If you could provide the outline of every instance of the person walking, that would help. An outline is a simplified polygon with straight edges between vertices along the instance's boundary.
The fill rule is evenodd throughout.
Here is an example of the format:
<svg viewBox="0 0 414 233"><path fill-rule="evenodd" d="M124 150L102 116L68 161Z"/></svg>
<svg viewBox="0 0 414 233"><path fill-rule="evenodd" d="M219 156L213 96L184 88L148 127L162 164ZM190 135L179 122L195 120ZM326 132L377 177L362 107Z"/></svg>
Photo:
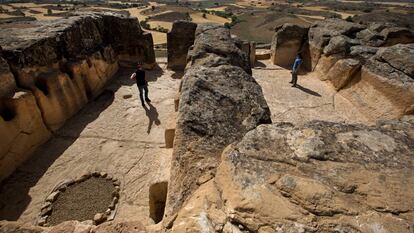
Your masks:
<svg viewBox="0 0 414 233"><path fill-rule="evenodd" d="M145 72L142 67L142 63L138 63L137 66L137 70L132 74L130 78L136 80L136 83L138 87L139 93L140 98L142 106L145 107L144 96L144 91L145 93L145 101L149 103L152 101L148 98L148 82L146 81Z"/></svg>
<svg viewBox="0 0 414 233"><path fill-rule="evenodd" d="M297 76L300 66L303 62L303 59L301 54L299 52L296 57L293 65L291 73L292 73L292 80L289 82L293 84L292 87L297 87Z"/></svg>

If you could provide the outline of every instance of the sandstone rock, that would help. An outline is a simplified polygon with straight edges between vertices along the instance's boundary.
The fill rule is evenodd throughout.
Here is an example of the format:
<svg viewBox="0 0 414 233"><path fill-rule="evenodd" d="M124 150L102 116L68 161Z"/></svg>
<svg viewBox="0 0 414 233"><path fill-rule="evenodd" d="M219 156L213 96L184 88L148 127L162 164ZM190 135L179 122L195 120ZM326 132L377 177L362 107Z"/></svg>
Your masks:
<svg viewBox="0 0 414 233"><path fill-rule="evenodd" d="M60 193L60 191L54 191L56 192L52 192L46 199L47 202L54 202L58 197Z"/></svg>
<svg viewBox="0 0 414 233"><path fill-rule="evenodd" d="M355 38L357 33L365 28L365 26L353 23L338 19L327 19L329 20L320 21L312 25L309 31L308 35L309 43L309 48L311 59L311 65L313 70L317 63L323 52L324 47L329 44L331 38L342 35L351 38Z"/></svg>
<svg viewBox="0 0 414 233"><path fill-rule="evenodd" d="M88 223L86 222L88 221L83 222L73 221L66 221L54 226L49 228L46 232L51 233L64 233L62 232L69 233L89 233L92 229L92 225Z"/></svg>
<svg viewBox="0 0 414 233"><path fill-rule="evenodd" d="M272 39L271 54L272 63L286 68L291 68L298 52L300 52L306 39L309 28L298 25L292 24L284 24L275 34Z"/></svg>
<svg viewBox="0 0 414 233"><path fill-rule="evenodd" d="M256 53L256 60L267 60L271 58L271 51L269 50L260 49L262 50L257 50Z"/></svg>
<svg viewBox="0 0 414 233"><path fill-rule="evenodd" d="M252 67L254 67L256 62L256 43L254 42L250 42L249 58L251 68Z"/></svg>
<svg viewBox="0 0 414 233"><path fill-rule="evenodd" d="M190 65L199 65L210 66L225 65L225 64L239 67L249 74L252 74L248 57L241 50L241 44L236 44L234 39L232 39L229 30L219 25L213 24L198 25L196 32L196 37L193 49L189 53Z"/></svg>
<svg viewBox="0 0 414 233"><path fill-rule="evenodd" d="M24 224L18 222L0 221L0 233L40 233L44 232L44 229L41 227L32 226Z"/></svg>
<svg viewBox="0 0 414 233"><path fill-rule="evenodd" d="M351 39L345 36L341 35L340 36L336 36L330 39L329 43L324 47L323 52L325 56L329 56L333 54L337 54L339 53L346 54L349 50L350 45L351 47Z"/></svg>
<svg viewBox="0 0 414 233"><path fill-rule="evenodd" d="M382 30L380 34L384 37L384 42L383 46L390 46L398 44L403 44L414 43L414 33L413 31L406 28L398 27L387 27Z"/></svg>
<svg viewBox="0 0 414 233"><path fill-rule="evenodd" d="M106 222L100 225L91 231L91 232L96 233L124 233L135 232L140 233L147 232L142 223L137 221L129 221L125 222Z"/></svg>
<svg viewBox="0 0 414 233"><path fill-rule="evenodd" d="M270 123L270 111L265 101L260 87L256 82L244 69L250 70L247 58L235 45L230 38L229 31L223 27L207 25L199 25L197 29L197 35L192 53L191 64L187 69L183 79L175 136L171 178L169 185L169 195L167 201L167 217L176 211L195 188L197 179L206 172L214 171L218 163L218 157L224 147L240 138L244 133L260 124Z"/></svg>
<svg viewBox="0 0 414 233"><path fill-rule="evenodd" d="M351 56L361 60L366 60L375 55L378 50L378 48L369 46L365 46L357 45L356 46L352 46L350 49L350 54Z"/></svg>
<svg viewBox="0 0 414 233"><path fill-rule="evenodd" d="M361 66L360 62L359 60L351 59L344 59L337 61L329 71L326 76L326 79L330 81L333 85L336 90L338 90L342 88L353 78L355 74Z"/></svg>
<svg viewBox="0 0 414 233"><path fill-rule="evenodd" d="M167 35L168 57L168 68L174 70L184 70L187 63L187 57L189 48L194 44L195 35L196 27L197 29L197 24L191 22L185 21L176 21L173 23L172 30Z"/></svg>
<svg viewBox="0 0 414 233"><path fill-rule="evenodd" d="M96 213L93 219L94 224L97 225L101 224L102 223L106 220L106 215L101 213L97 213L97 215Z"/></svg>
<svg viewBox="0 0 414 233"><path fill-rule="evenodd" d="M348 232L375 232L379 228L393 232L409 232L413 230L412 219L398 213L411 212L414 207L413 195L410 191L414 186L412 171L414 164L414 138L407 133L413 128L414 121L412 117L402 122L382 123L373 127L314 121L301 126L286 124L262 125L247 133L239 143L227 147L223 154L215 179L201 186L180 211L172 229L192 229L197 232L222 222L222 218L242 226L244 230L251 232L331 232L339 229ZM234 231L235 227L226 223L224 229ZM222 214L212 215L213 210ZM366 227L373 224L378 226L374 228ZM200 207L202 202L210 204ZM208 218L201 224L203 216Z"/></svg>
<svg viewBox="0 0 414 233"><path fill-rule="evenodd" d="M15 92L16 87L16 83L14 77L9 68L7 61L0 56L0 98L3 97L12 97Z"/></svg>
<svg viewBox="0 0 414 233"><path fill-rule="evenodd" d="M397 45L380 49L377 54L368 60L362 68L360 78L353 80L349 88L343 90L339 93L356 106L368 117L375 119L394 119L414 112L414 84L412 62L410 58L414 55L414 50L411 43L406 45Z"/></svg>
<svg viewBox="0 0 414 233"><path fill-rule="evenodd" d="M36 101L32 93L24 91L20 91L14 94L13 98L0 99L0 133L1 131L0 137L0 180L2 180L12 173L15 169L15 168L28 159L31 153L40 145L47 141L51 135L43 123L41 113L36 103Z"/></svg>
<svg viewBox="0 0 414 233"><path fill-rule="evenodd" d="M40 21L28 22L24 27L0 28L0 43L2 47L0 63L0 97L8 97L0 102L0 110L3 122L0 118L0 128L7 134L2 136L0 154L2 162L0 166L1 180L28 157L37 147L48 139L50 135L49 131L56 131L72 116L76 113L90 100L96 97L102 90L118 69L118 60L127 59L131 62L142 61L149 66L156 64L151 34L143 33L136 18L127 17L112 13L102 13L78 12L73 16L52 21ZM16 87L16 81L19 88L23 88L32 92L23 95L19 93L13 97ZM30 108L31 116L24 116L30 112L24 108ZM36 98L30 101L29 95Z"/></svg>

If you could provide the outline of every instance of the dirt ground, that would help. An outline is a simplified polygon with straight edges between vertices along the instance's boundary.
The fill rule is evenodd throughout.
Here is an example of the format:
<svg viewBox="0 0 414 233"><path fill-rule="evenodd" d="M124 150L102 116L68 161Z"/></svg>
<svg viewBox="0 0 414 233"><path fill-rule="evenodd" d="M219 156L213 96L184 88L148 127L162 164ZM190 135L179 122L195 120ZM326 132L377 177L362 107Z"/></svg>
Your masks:
<svg viewBox="0 0 414 233"><path fill-rule="evenodd" d="M137 93L137 88L134 82L128 78L133 70L121 70L100 97L90 103L80 112L66 123L54 136L51 140L44 145L22 166L8 179L0 189L0 219L17 220L27 223L32 223L36 220L44 200L54 187L63 180L76 178L87 172L95 170L105 172L121 181L121 187L120 198L116 220L141 221L145 223L153 223L149 216L149 188L151 184L168 180L172 149L165 148L164 134L165 126L174 111L174 98L178 90L179 80L172 78L173 73L165 69L166 64L160 64L161 68L148 72L149 78L149 96L153 102L145 109L141 106Z"/></svg>

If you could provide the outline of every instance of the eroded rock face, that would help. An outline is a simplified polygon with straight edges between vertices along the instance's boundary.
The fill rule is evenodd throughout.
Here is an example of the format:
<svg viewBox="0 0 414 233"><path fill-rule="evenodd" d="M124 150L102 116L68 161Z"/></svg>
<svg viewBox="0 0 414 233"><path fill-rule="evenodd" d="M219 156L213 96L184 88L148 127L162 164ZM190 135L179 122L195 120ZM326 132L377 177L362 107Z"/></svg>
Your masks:
<svg viewBox="0 0 414 233"><path fill-rule="evenodd" d="M214 173L219 161L220 155L225 146L240 139L243 134L261 124L271 122L269 109L263 96L261 88L252 77L246 71L251 72L247 56L235 45L230 36L229 30L221 26L211 25L199 25L197 28L194 48L191 52L191 66L187 67L182 83L174 145L171 179L169 186L166 212L168 217L175 212L196 188L199 178L204 183L207 179L203 176Z"/></svg>
<svg viewBox="0 0 414 233"><path fill-rule="evenodd" d="M36 148L50 137L50 133L58 129L72 116L76 113L90 100L97 96L118 70L119 64L126 60L131 63L142 61L148 66L153 66L155 62L152 37L142 31L136 18L126 17L112 13L102 13L80 12L71 17L50 21L38 21L27 23L25 27L5 28L0 28L0 42L2 46L0 60L0 127L2 131L1 137L6 137L1 141L0 156L2 161L0 173L0 181L9 174L33 152Z"/></svg>
<svg viewBox="0 0 414 233"><path fill-rule="evenodd" d="M413 223L414 195L411 191L414 187L414 175L413 171L414 161L414 117L408 117L401 121L382 122L373 127L314 121L301 126L285 124L262 125L247 133L240 142L226 148L214 179L203 185L196 191L191 199L178 214L171 232L182 232L181 229L196 229L195 232L205 229L226 229L230 232L238 232L244 230L251 232L361 232L375 233L380 229L385 232L413 232Z"/></svg>
<svg viewBox="0 0 414 233"><path fill-rule="evenodd" d="M329 81L342 97L335 99L335 104L341 105L344 99L357 107L361 113L373 122L380 119L396 119L404 115L412 114L414 110L413 93L414 89L413 82L413 66L412 62L413 52L414 34L411 30L386 23L357 24L338 19L320 21L312 25L308 33L304 35L304 39L309 41L302 46L304 61L303 66L308 67L310 63L311 70L321 79ZM278 35L289 28L293 29L298 27L287 24L276 33L273 44L278 44L280 39ZM290 39L288 43L273 47L276 54L290 48ZM286 33L286 38L290 38L296 33Z"/></svg>
<svg viewBox="0 0 414 233"><path fill-rule="evenodd" d="M187 57L189 48L194 44L195 35L196 27L197 29L197 24L191 22L185 21L177 21L173 23L172 30L167 35L168 62L168 68L174 70L183 71L187 63Z"/></svg>
<svg viewBox="0 0 414 233"><path fill-rule="evenodd" d="M285 24L280 28L278 29L274 36L272 40L271 51L271 59L274 64L287 68L291 68L294 62L296 55L301 52L302 48L305 43L307 36L309 28L303 26L292 24Z"/></svg>

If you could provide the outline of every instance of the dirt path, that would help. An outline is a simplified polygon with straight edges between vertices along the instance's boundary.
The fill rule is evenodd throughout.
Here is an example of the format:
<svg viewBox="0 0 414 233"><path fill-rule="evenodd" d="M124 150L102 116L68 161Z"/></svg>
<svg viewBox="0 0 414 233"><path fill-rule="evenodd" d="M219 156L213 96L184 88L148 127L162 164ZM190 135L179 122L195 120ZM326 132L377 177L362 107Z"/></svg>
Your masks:
<svg viewBox="0 0 414 233"><path fill-rule="evenodd" d="M293 88L289 82L291 79L290 71L275 65L271 65L269 60L259 62L253 71L253 75L257 81L262 87L266 100L270 108L273 122L282 122L303 123L312 120L321 120L335 122L362 123L370 123L349 104L326 82L320 80L313 74L298 76L298 88Z"/></svg>
<svg viewBox="0 0 414 233"><path fill-rule="evenodd" d="M161 68L147 73L150 77L149 90L153 105L146 110L142 108L137 93L137 88L134 81L129 80L130 70L123 70L118 73L111 85L107 87L102 95L90 103L79 113L74 117L47 143L38 150L29 161L17 170L1 189L0 194L0 219L18 220L28 223L33 223L36 219L44 200L57 183L69 178L76 178L87 172L96 170L105 172L121 180L121 197L116 219L129 221L138 220L148 223L152 221L149 217L149 186L154 183L162 181L168 181L170 161L172 149L166 149L164 145L164 125L174 111L173 99L178 89L179 80L171 78L172 72L165 70L165 64L160 64Z"/></svg>

